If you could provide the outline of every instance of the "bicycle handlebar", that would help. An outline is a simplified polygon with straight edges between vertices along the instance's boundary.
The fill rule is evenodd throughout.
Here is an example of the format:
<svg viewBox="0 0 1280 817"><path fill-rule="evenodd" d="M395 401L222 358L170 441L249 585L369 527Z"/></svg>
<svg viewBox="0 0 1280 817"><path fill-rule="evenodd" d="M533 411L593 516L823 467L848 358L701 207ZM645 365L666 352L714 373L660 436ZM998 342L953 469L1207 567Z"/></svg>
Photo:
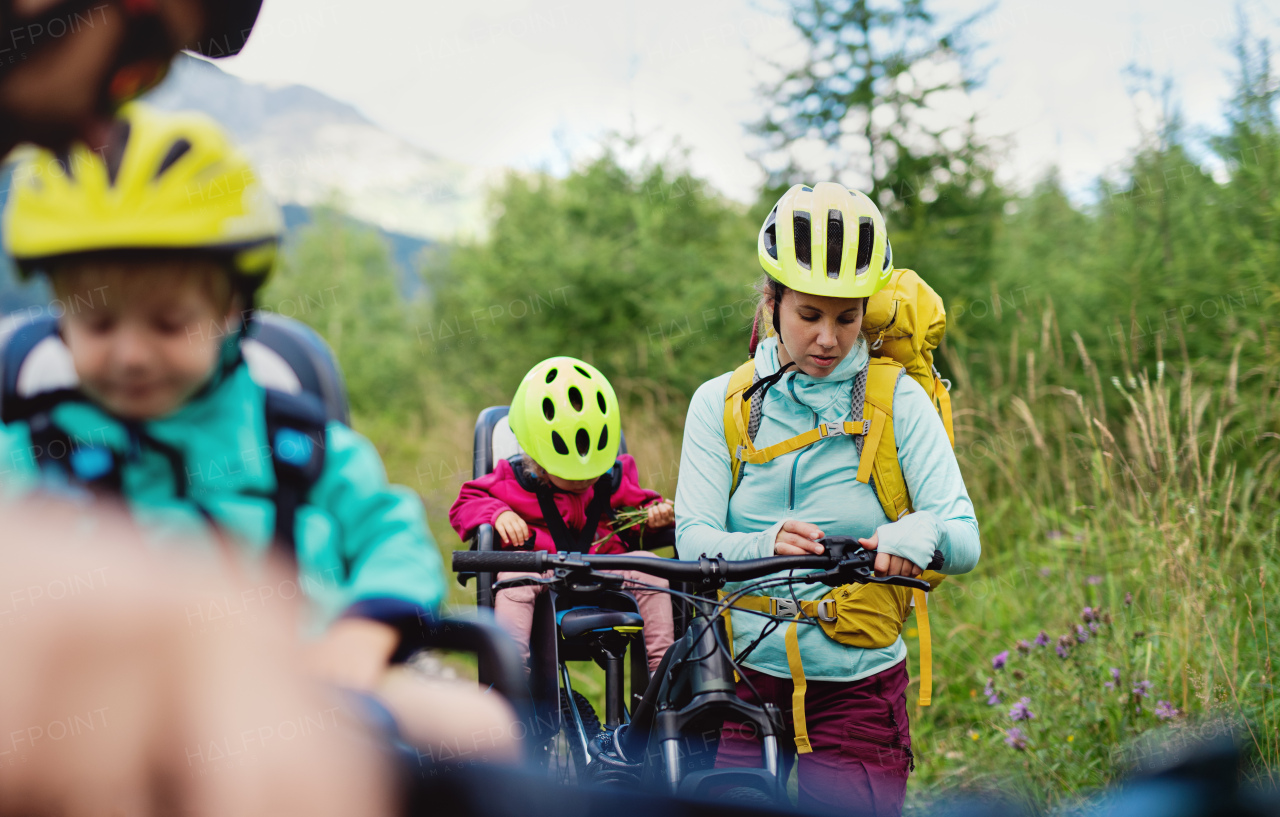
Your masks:
<svg viewBox="0 0 1280 817"><path fill-rule="evenodd" d="M569 553L551 553L543 551L497 551L485 552L457 551L452 554L453 571L541 573L554 570L583 571L631 570L675 581L698 582L714 585L756 579L786 570L809 569L837 571L845 581L898 584L903 586L927 588L927 582L900 576L875 577L871 572L876 553L862 549L853 537L835 536L819 540L827 550L821 555L781 556L731 561L722 556L700 558L696 561L657 559L642 556ZM941 568L942 554L936 550L928 569Z"/></svg>

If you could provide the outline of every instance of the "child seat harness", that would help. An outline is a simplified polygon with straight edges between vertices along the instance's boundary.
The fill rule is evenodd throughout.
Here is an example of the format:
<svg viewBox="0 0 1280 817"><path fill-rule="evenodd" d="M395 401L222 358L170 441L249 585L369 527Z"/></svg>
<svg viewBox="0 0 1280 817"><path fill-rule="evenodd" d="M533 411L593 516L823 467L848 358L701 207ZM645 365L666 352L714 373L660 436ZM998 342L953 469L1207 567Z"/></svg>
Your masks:
<svg viewBox="0 0 1280 817"><path fill-rule="evenodd" d="M940 414L951 445L955 445L948 385L933 366L932 354L946 326L941 299L912 270L895 270L888 286L868 300L863 330L875 338L871 345L873 356L852 383L851 421L824 424L762 449L753 444L760 425L765 393L783 372L761 379L756 373L754 359L741 364L731 375L725 396L724 429L730 456L732 478L730 496L737 489L745 464L761 464L825 440L852 435L858 455L856 481L871 486L888 519L895 522L913 510L897 451L893 423L893 398L899 377L906 373L922 384ZM786 653L793 682L792 709L797 752L812 752L803 706L807 685L798 643L798 624L801 618L816 622L836 642L863 648L886 648L896 641L913 606L916 612L920 649L920 706L931 706L932 680L931 633L925 591L876 584L839 586L817 601L754 595L742 596L732 607L793 618L785 634ZM946 576L928 568L919 576L935 589ZM732 640L732 620L727 609L724 614L730 644Z"/></svg>
<svg viewBox="0 0 1280 817"><path fill-rule="evenodd" d="M129 450L123 455L104 445L95 444L90 440L74 440L52 420L55 407L70 402L89 402L71 379L51 389L24 395L19 382L24 362L45 342L61 348L56 319L44 318L18 326L10 335L0 355L0 370L3 380L0 396L0 423L27 422L30 432L34 457L41 472L59 484L79 487L98 497L119 497L122 492L122 465L148 448L164 456L172 471L176 498L191 500L200 514L216 529L218 525L203 506L189 497L186 465L181 451L149 435L140 422L120 421L129 435ZM265 387L265 424L277 487L272 497L276 509L273 541L289 559L296 559L296 516L324 470L326 411L318 396L305 392L294 394Z"/></svg>
<svg viewBox="0 0 1280 817"><path fill-rule="evenodd" d="M611 503L613 495L621 485L622 469L616 461L613 467L599 478L593 487L593 495L585 510L585 523L579 531L572 530L564 520L554 500L556 489L525 470L524 455L516 454L509 461L521 487L535 494L543 517L558 552L589 553L601 520L605 517L613 518Z"/></svg>

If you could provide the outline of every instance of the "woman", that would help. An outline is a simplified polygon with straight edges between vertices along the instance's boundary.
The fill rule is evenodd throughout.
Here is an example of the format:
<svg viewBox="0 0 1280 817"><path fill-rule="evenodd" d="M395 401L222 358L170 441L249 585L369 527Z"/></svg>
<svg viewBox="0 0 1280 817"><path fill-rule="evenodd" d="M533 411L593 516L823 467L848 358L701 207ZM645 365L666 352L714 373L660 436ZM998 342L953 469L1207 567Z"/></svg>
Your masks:
<svg viewBox="0 0 1280 817"><path fill-rule="evenodd" d="M856 481L860 446L856 435L835 435L765 463L742 465L735 486L725 430L725 399L731 373L704 383L693 397L686 422L676 506L678 552L682 559L721 554L731 559L822 553L821 537L832 535L856 536L865 548L877 551L876 574L918 576L940 550L945 574L965 573L975 567L980 551L977 522L942 421L924 390L911 377L899 377L893 391L893 423L900 465L915 511L890 522L869 483ZM755 350L756 391L765 390L753 443L759 449L795 437L822 424L853 422L854 388L865 388L870 346L860 332L867 298L883 287L892 271L891 252L881 213L866 195L831 182L811 187L796 185L783 195L760 230L759 255L766 274L761 290L762 314L775 331ZM906 648L900 636L884 648L861 648L836 642L817 626L799 627L798 644L808 684L802 707L812 752L800 740L799 805L890 814L901 812L907 777L913 765L906 707ZM780 627L744 658L738 696L754 701L756 693L779 707L793 732L791 672ZM759 765L760 745L755 737L726 723L716 764L723 767ZM736 654L755 641L768 621L759 616L734 612L731 621ZM799 600L822 598L828 587L795 586Z"/></svg>

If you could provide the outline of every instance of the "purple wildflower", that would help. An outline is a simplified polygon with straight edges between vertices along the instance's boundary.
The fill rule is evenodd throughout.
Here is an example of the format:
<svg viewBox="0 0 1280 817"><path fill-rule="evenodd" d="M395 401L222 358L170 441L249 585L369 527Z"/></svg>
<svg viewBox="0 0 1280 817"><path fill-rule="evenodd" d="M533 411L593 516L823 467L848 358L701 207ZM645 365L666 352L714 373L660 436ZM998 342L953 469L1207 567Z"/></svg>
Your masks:
<svg viewBox="0 0 1280 817"><path fill-rule="evenodd" d="M1134 684L1132 690L1132 695L1136 698L1141 699L1147 697L1150 689L1154 683L1148 680L1144 680Z"/></svg>
<svg viewBox="0 0 1280 817"><path fill-rule="evenodd" d="M984 690L983 694L987 696L987 702L989 706L995 706L1000 704L1001 700L998 693L994 687L994 679L988 678Z"/></svg>
<svg viewBox="0 0 1280 817"><path fill-rule="evenodd" d="M1040 576L1048 578L1052 573L1051 568L1045 567L1039 570Z"/></svg>
<svg viewBox="0 0 1280 817"><path fill-rule="evenodd" d="M1065 659L1068 657L1069 653L1067 648L1060 643L1055 649L1056 653L1060 658Z"/></svg>
<svg viewBox="0 0 1280 817"><path fill-rule="evenodd" d="M1178 711L1171 702L1163 700L1158 701L1154 711L1155 716L1162 720L1172 719L1178 715Z"/></svg>
<svg viewBox="0 0 1280 817"><path fill-rule="evenodd" d="M1050 639L1045 631L1041 630L1033 642L1036 646L1041 647L1047 646L1050 642Z"/></svg>
<svg viewBox="0 0 1280 817"><path fill-rule="evenodd" d="M1072 644L1072 639L1070 635L1064 635L1059 637L1056 649L1056 652L1059 657L1064 659L1068 657L1070 647Z"/></svg>
<svg viewBox="0 0 1280 817"><path fill-rule="evenodd" d="M1047 532L1047 538L1050 540L1059 540L1063 537L1063 533L1058 530L1052 530Z"/></svg>
<svg viewBox="0 0 1280 817"><path fill-rule="evenodd" d="M1133 599L1132 592L1126 592L1124 598L1124 604L1127 606L1131 606Z"/></svg>
<svg viewBox="0 0 1280 817"><path fill-rule="evenodd" d="M1082 609L1081 616L1082 620L1086 623L1092 622L1096 620L1098 614L1098 610L1092 607L1087 606Z"/></svg>
<svg viewBox="0 0 1280 817"><path fill-rule="evenodd" d="M992 658L992 665L994 670L1001 670L1005 665L1009 657L1009 651L1006 650L999 653Z"/></svg>
<svg viewBox="0 0 1280 817"><path fill-rule="evenodd" d="M1099 623L1095 621L1091 621L1093 622L1089 622L1088 627L1089 631L1096 633L1099 628Z"/></svg>
<svg viewBox="0 0 1280 817"><path fill-rule="evenodd" d="M1030 697L1022 697L1011 709L1009 713L1010 718L1014 721L1028 721L1036 718L1035 714L1029 709Z"/></svg>
<svg viewBox="0 0 1280 817"><path fill-rule="evenodd" d="M1104 577L1097 575L1091 575L1093 576L1088 576L1086 580L1088 585L1098 585L1102 583Z"/></svg>
<svg viewBox="0 0 1280 817"><path fill-rule="evenodd" d="M1111 690L1116 689L1120 681L1121 674L1119 668L1113 667L1110 669L1112 680L1104 683L1104 687Z"/></svg>
<svg viewBox="0 0 1280 817"><path fill-rule="evenodd" d="M1023 654L1031 652L1032 644L1024 639L1020 639L1017 643L1016 647L1019 652Z"/></svg>
<svg viewBox="0 0 1280 817"><path fill-rule="evenodd" d="M1075 627L1075 637L1078 642L1083 643L1088 641L1090 636L1089 631L1083 626L1078 623Z"/></svg>
<svg viewBox="0 0 1280 817"><path fill-rule="evenodd" d="M1026 750L1026 737L1020 728L1013 727L1006 731L1006 736L1004 741L1006 745L1014 749L1021 751Z"/></svg>

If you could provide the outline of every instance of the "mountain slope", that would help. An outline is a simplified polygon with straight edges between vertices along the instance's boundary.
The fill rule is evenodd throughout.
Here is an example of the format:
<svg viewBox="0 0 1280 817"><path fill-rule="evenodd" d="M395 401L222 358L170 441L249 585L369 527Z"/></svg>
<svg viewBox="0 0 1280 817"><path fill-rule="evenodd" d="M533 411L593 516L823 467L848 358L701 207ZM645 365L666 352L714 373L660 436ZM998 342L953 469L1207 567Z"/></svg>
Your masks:
<svg viewBox="0 0 1280 817"><path fill-rule="evenodd" d="M246 82L201 59L183 54L177 59L167 80L145 98L152 104L165 109L196 109L208 113L229 129L253 161L269 190L280 202L308 207L334 203L352 216L389 232L433 240L481 232L483 202L480 171L443 159L379 128L350 106L311 88L294 85L275 87Z"/></svg>

